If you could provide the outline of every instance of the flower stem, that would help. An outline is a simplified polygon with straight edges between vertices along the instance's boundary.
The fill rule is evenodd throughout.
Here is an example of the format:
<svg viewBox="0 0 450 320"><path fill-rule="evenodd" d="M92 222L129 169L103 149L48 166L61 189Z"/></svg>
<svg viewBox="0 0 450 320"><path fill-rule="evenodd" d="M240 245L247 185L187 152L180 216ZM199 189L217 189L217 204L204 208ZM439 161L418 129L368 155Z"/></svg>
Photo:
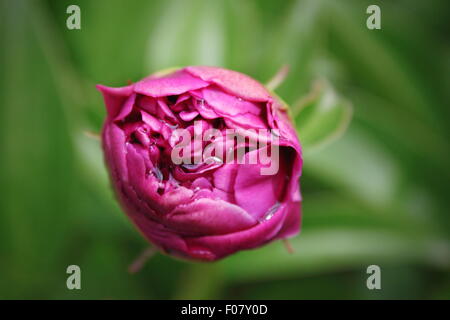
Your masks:
<svg viewBox="0 0 450 320"><path fill-rule="evenodd" d="M295 253L295 251L290 242L288 239L284 239L282 240L285 247L288 253L291 254Z"/></svg>
<svg viewBox="0 0 450 320"><path fill-rule="evenodd" d="M150 247L145 250L129 265L128 270L129 273L132 274L139 272L143 267L148 260L149 259L156 253L156 249L154 247Z"/></svg>
<svg viewBox="0 0 450 320"><path fill-rule="evenodd" d="M274 90L282 83L287 76L289 72L289 66L287 65L283 65L271 79L267 82L266 86L268 89L273 91Z"/></svg>
<svg viewBox="0 0 450 320"><path fill-rule="evenodd" d="M95 140L100 141L101 139L99 134L95 132L88 130L86 130L82 132L86 135L86 136Z"/></svg>

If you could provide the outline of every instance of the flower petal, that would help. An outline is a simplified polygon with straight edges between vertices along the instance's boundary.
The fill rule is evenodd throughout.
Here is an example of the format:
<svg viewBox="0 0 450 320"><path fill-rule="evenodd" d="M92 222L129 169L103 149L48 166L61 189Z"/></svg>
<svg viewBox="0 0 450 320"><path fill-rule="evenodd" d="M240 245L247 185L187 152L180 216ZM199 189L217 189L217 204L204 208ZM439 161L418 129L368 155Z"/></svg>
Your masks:
<svg viewBox="0 0 450 320"><path fill-rule="evenodd" d="M287 207L286 217L283 223L283 225L278 234L276 238L282 239L292 237L298 234L300 229L301 223L301 202L290 202Z"/></svg>
<svg viewBox="0 0 450 320"><path fill-rule="evenodd" d="M193 120L199 113L196 111L181 111L179 114L180 118L184 121L188 122Z"/></svg>
<svg viewBox="0 0 450 320"><path fill-rule="evenodd" d="M248 152L244 158L244 163L239 165L234 186L236 204L238 205L251 214L255 219L263 219L265 214L279 201L285 184L285 172L283 167L279 168L277 173L273 175L262 175L261 170L263 167L267 167L270 165L254 164L250 164L249 161L250 157L261 152L261 149ZM254 196L258 195L258 199L256 202ZM273 161L279 161L279 159L270 159Z"/></svg>
<svg viewBox="0 0 450 320"><path fill-rule="evenodd" d="M146 95L154 97L160 97L174 95L178 95L186 92L192 90L203 88L209 85L209 83L202 80L197 77L195 77L186 72L182 71L178 71L161 78L154 78L150 77L146 78L139 82L135 84L135 92Z"/></svg>
<svg viewBox="0 0 450 320"><path fill-rule="evenodd" d="M167 225L182 232L190 234L223 234L242 230L249 228L258 222L242 209L237 206L221 200L215 200L203 198L186 205L178 206L170 215L167 219Z"/></svg>
<svg viewBox="0 0 450 320"><path fill-rule="evenodd" d="M238 114L243 114L250 113L258 116L261 112L261 106L259 106L253 102L246 101L239 97L233 96L224 92L216 87L209 87L202 90L203 96L206 101L210 107L214 109L218 114L224 115L234 116Z"/></svg>
<svg viewBox="0 0 450 320"><path fill-rule="evenodd" d="M191 66L184 69L191 74L205 81L216 84L229 93L240 97L246 100L264 102L271 99L270 93L265 88L265 87L255 80L244 74L234 71L221 68L205 66Z"/></svg>
<svg viewBox="0 0 450 320"><path fill-rule="evenodd" d="M208 236L184 238L189 249L188 253L190 257L202 260L216 260L239 250L249 249L260 246L273 239L276 237L283 224L286 214L286 204L280 206L276 214L271 219L258 224L251 228L237 232L221 235L212 235Z"/></svg>
<svg viewBox="0 0 450 320"><path fill-rule="evenodd" d="M103 95L107 111L108 116L112 118L116 117L120 113L121 109L125 102L128 98L133 92L134 84L128 86L115 88L102 85L96 85L96 87Z"/></svg>

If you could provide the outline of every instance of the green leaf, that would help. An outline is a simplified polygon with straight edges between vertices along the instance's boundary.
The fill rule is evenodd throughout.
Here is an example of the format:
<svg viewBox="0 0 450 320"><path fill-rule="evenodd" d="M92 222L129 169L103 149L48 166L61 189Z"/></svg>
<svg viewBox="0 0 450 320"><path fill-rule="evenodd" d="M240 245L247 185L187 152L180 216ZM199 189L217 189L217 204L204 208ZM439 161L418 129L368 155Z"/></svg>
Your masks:
<svg viewBox="0 0 450 320"><path fill-rule="evenodd" d="M304 230L300 236L290 239L291 244L294 249L294 253L290 255L279 241L258 249L239 253L219 262L224 273L224 277L235 283L286 277L310 276L337 270L344 270L355 269L363 271L371 264L375 262L381 265L385 263L411 263L419 261L425 261L430 265L448 268L450 261L448 255L448 244L442 239L413 238L384 230L379 230L344 228L325 228L318 230Z"/></svg>
<svg viewBox="0 0 450 320"><path fill-rule="evenodd" d="M337 95L328 83L324 81L320 81L315 84L310 94L303 98L293 106L293 114L296 126L302 145L306 151L326 144L340 137L345 132L349 125L352 115L352 108L349 102Z"/></svg>
<svg viewBox="0 0 450 320"><path fill-rule="evenodd" d="M149 72L174 65L223 65L225 44L223 13L224 9L224 1L213 1L195 0L191 1L175 0L171 2L165 3L161 11L161 19L158 20L154 28L149 34L147 43L146 64Z"/></svg>

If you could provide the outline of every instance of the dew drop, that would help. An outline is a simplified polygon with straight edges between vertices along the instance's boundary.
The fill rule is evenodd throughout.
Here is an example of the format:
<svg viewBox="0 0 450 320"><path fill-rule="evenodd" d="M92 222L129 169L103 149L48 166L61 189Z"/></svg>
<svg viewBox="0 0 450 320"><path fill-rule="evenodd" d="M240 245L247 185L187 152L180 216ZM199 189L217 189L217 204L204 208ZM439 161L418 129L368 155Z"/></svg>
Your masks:
<svg viewBox="0 0 450 320"><path fill-rule="evenodd" d="M279 130L275 129L273 130L271 130L271 134L276 137L280 137L280 135Z"/></svg>
<svg viewBox="0 0 450 320"><path fill-rule="evenodd" d="M177 129L178 128L178 124L176 124L172 125L164 120L162 120L160 121L166 125L166 126L173 130Z"/></svg>
<svg viewBox="0 0 450 320"><path fill-rule="evenodd" d="M194 170L198 168L201 164L182 164L181 166L186 169L189 170Z"/></svg>
<svg viewBox="0 0 450 320"><path fill-rule="evenodd" d="M222 164L223 162L224 161L220 158L215 156L212 156L205 159L205 161L206 164Z"/></svg>
<svg viewBox="0 0 450 320"><path fill-rule="evenodd" d="M281 203L280 202L276 202L272 207L268 209L268 210L260 220L260 222L262 222L270 220L278 210L281 205Z"/></svg>
<svg viewBox="0 0 450 320"><path fill-rule="evenodd" d="M161 171L158 167L154 167L152 170L152 171L157 179L160 181L164 180L163 179L163 175Z"/></svg>

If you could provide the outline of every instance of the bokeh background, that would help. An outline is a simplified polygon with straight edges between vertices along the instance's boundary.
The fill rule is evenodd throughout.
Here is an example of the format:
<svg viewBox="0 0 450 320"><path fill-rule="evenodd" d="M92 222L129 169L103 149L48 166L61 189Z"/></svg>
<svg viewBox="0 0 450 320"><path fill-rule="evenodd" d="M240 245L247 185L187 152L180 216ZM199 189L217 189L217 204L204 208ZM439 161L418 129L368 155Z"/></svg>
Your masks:
<svg viewBox="0 0 450 320"><path fill-rule="evenodd" d="M65 1L1 0L0 14L0 299L171 299L175 298L326 299L450 299L450 203L449 94L450 90L449 1L440 1L228 0L121 1L117 0ZM168 66L196 64L222 66L244 72L263 82L269 79L281 65L289 64L292 72L276 92L290 104L307 94L316 78L324 79L353 106L353 120L343 137L321 146L305 145L302 189L304 200L302 234L291 241L296 253L288 254L280 241L263 248L240 253L215 264L187 263L157 254L136 275L126 272L129 265L148 245L119 209L109 186L98 141L87 136L84 131L99 132L105 113L101 96L93 86L98 83L121 86ZM66 289L66 267L72 264L80 265L82 272L82 290ZM372 264L380 265L382 273L382 290L366 289L366 267ZM366 9L371 3L381 6L382 30L366 29ZM72 3L81 7L81 30L68 30L66 9Z"/></svg>

